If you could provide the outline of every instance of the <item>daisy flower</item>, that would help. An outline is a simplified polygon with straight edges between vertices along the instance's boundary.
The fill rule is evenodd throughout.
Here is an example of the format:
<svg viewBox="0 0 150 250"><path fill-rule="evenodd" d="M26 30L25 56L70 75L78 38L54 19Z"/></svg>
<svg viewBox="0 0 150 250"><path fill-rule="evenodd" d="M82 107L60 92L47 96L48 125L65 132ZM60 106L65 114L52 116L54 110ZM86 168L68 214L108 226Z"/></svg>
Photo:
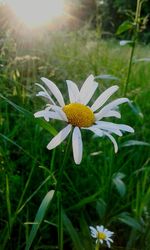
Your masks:
<svg viewBox="0 0 150 250"><path fill-rule="evenodd" d="M110 242L114 242L113 241L111 238L114 233L110 231L103 227L105 226L102 225L100 226L96 226L96 228L95 228L91 226L89 227L91 231L91 236L96 239L96 244L99 243L103 244L104 240L109 248L110 248Z"/></svg>
<svg viewBox="0 0 150 250"><path fill-rule="evenodd" d="M106 121L104 121L104 118L113 117L120 118L121 116L118 110L118 106L123 103L129 102L128 98L119 98L109 103L104 106L104 105L112 94L113 94L118 90L118 86L112 86L101 93L91 106L88 106L88 102L89 103L99 84L94 80L94 76L90 75L85 81L82 86L80 91L77 86L73 81L69 80L66 81L67 83L69 98L69 102L65 105L64 99L60 91L56 85L51 81L46 78L40 78L44 83L46 87L37 83L37 84L42 90L36 95L46 98L48 102L44 110L39 111L34 114L35 117L43 117L48 123L52 119L60 120L67 123L66 127L61 130L49 143L46 147L50 150L56 147L65 140L68 135L73 131L72 136L72 144L74 160L76 164L80 164L81 160L82 160L83 146L81 134L82 129L91 131L95 134L100 137L107 136L111 140L114 145L115 152L117 152L118 148L116 141L112 134L113 133L119 136L122 136L124 131L133 133L135 131L129 126L122 124L117 124Z"/></svg>

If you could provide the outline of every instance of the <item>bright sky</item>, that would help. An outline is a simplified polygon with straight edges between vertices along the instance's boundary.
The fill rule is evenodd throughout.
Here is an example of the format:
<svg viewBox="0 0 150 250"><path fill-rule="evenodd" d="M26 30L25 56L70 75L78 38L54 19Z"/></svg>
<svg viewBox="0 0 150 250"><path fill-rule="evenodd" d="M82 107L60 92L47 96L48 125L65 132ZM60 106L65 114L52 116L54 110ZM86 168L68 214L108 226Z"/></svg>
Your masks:
<svg viewBox="0 0 150 250"><path fill-rule="evenodd" d="M63 16L64 14L65 3L63 2L66 0L5 0L5 1L13 10L19 19L29 27L37 27L47 23L58 17ZM4 0L0 0L1 3Z"/></svg>

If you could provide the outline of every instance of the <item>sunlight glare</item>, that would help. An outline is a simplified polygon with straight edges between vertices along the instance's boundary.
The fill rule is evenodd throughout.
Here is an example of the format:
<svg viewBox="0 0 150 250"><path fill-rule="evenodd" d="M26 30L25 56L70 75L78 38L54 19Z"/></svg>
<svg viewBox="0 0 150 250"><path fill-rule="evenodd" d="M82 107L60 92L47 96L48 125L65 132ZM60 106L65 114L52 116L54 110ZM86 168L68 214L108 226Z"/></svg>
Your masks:
<svg viewBox="0 0 150 250"><path fill-rule="evenodd" d="M45 24L48 23L57 17L63 16L64 12L64 0L7 0L7 2L12 9L20 20L29 27L37 27Z"/></svg>

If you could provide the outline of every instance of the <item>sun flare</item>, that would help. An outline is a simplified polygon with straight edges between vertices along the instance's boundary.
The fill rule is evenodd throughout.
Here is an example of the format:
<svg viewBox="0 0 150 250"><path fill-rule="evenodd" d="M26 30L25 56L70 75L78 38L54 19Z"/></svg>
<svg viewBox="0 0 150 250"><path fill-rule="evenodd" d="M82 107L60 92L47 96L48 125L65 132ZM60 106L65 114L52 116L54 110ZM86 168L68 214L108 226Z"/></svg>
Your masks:
<svg viewBox="0 0 150 250"><path fill-rule="evenodd" d="M32 28L41 26L48 23L57 17L63 16L64 12L64 0L17 0L7 0L8 5L9 5L19 19L27 26Z"/></svg>

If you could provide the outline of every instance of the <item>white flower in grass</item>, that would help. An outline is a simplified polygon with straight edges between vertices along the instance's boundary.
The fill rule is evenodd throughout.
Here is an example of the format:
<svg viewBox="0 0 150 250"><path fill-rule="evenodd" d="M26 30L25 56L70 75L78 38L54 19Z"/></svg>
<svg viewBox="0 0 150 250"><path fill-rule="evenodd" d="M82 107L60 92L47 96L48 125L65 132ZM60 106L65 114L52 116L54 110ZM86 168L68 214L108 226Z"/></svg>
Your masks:
<svg viewBox="0 0 150 250"><path fill-rule="evenodd" d="M69 96L69 104L65 104L64 99L60 91L56 85L51 81L45 78L40 79L46 84L47 90L41 85L37 84L42 90L36 95L39 96L44 97L48 100L48 104L45 109L35 113L34 116L37 117L43 117L47 122L51 119L55 119L65 121L68 125L58 133L49 143L46 147L50 150L54 148L60 144L69 134L73 129L72 140L73 153L74 159L76 164L80 164L82 157L83 146L82 144L81 129L93 131L98 137L106 136L113 142L116 153L118 149L116 141L111 134L113 133L121 137L123 131L130 132L134 132L133 128L129 126L122 124L117 124L105 121L102 120L107 117L113 117L120 118L121 116L118 110L118 106L121 104L130 101L126 98L119 98L113 101L108 104L104 105L111 95L118 90L118 86L113 86L104 91L95 101L92 106L89 107L88 104L96 90L99 84L94 80L94 76L90 75L85 81L80 90L74 82L67 80L67 84Z"/></svg>
<svg viewBox="0 0 150 250"><path fill-rule="evenodd" d="M113 241L111 238L114 233L110 231L103 227L105 226L102 225L100 226L96 226L96 228L95 228L91 226L89 227L91 231L91 236L96 239L96 243L100 243L103 244L104 242L104 240L109 248L110 248L110 242L114 242Z"/></svg>

